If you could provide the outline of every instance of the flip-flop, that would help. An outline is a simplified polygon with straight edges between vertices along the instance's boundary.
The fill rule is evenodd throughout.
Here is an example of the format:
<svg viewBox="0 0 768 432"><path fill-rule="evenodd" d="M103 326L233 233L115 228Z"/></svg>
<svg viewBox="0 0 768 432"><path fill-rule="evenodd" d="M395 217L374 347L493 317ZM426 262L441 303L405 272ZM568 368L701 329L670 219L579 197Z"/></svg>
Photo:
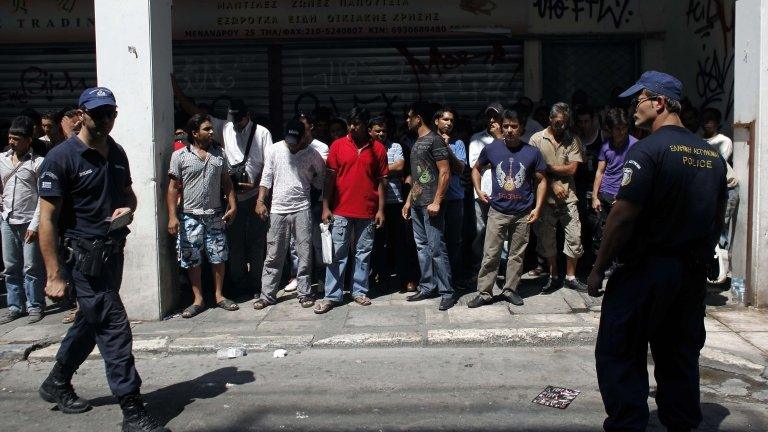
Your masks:
<svg viewBox="0 0 768 432"><path fill-rule="evenodd" d="M202 312L205 308L201 305L192 304L192 305L186 308L182 313L182 317L185 318L191 318L197 315Z"/></svg>
<svg viewBox="0 0 768 432"><path fill-rule="evenodd" d="M221 301L217 303L217 306L225 310L230 311L235 311L239 309L239 307L237 304L230 300L225 298Z"/></svg>

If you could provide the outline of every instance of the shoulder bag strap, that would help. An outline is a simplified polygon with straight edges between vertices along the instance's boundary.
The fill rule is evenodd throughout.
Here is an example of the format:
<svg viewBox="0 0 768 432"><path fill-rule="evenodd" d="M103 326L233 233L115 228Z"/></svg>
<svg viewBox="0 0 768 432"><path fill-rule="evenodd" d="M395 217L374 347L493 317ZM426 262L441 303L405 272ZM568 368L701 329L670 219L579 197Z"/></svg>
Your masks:
<svg viewBox="0 0 768 432"><path fill-rule="evenodd" d="M243 159L238 165L241 165L246 163L250 155L250 151L257 126L256 122L252 122L252 129L250 132Z"/></svg>

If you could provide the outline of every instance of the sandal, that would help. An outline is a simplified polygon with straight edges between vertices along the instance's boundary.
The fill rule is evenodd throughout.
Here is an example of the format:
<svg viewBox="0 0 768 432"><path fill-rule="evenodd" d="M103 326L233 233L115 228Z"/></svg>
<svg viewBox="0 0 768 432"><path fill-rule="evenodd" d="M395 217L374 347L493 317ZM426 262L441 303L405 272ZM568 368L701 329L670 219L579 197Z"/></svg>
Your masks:
<svg viewBox="0 0 768 432"><path fill-rule="evenodd" d="M205 308L203 305L199 305L193 304L192 305L188 307L183 311L181 316L184 318L191 318L197 315L202 312Z"/></svg>
<svg viewBox="0 0 768 432"><path fill-rule="evenodd" d="M335 306L335 302L328 300L324 300L317 302L314 307L313 310L315 314L323 314L331 310Z"/></svg>
<svg viewBox="0 0 768 432"><path fill-rule="evenodd" d="M266 300L262 299L257 299L253 304L254 309L259 310L261 310L271 305Z"/></svg>
<svg viewBox="0 0 768 432"><path fill-rule="evenodd" d="M363 295L363 296L354 297L354 302L358 304L363 306L367 306L371 305L371 301L368 297Z"/></svg>
<svg viewBox="0 0 768 432"><path fill-rule="evenodd" d="M68 311L62 320L62 324L70 324L74 322L78 311L79 309L75 308Z"/></svg>
<svg viewBox="0 0 768 432"><path fill-rule="evenodd" d="M224 298L223 300L217 303L217 306L225 310L230 311L235 311L239 309L239 306L231 300Z"/></svg>
<svg viewBox="0 0 768 432"><path fill-rule="evenodd" d="M299 302L302 308L307 308L311 307L315 305L315 299L311 297L304 297L299 299Z"/></svg>

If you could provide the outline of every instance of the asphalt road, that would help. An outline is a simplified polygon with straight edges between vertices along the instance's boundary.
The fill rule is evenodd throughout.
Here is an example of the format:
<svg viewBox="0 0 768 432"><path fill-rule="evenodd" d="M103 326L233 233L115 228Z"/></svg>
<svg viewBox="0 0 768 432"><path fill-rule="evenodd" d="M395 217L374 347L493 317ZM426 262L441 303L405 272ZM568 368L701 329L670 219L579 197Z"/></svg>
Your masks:
<svg viewBox="0 0 768 432"><path fill-rule="evenodd" d="M401 348L344 350L318 349L290 352L286 358L273 358L271 352L252 353L239 359L218 360L215 355L180 355L163 358L139 358L137 364L144 381L143 391L150 410L175 431L425 431L600 431L603 413L594 370L592 347L561 348ZM0 373L0 429L6 431L119 431L120 411L107 386L101 361L87 361L75 377L74 383L79 395L91 399L95 409L80 415L64 415L39 399L35 391L52 364L20 362ZM768 389L764 383L721 372L704 370L702 399L705 421L699 431L768 431ZM548 384L582 391L565 410L536 405L532 401ZM650 398L651 424L648 430L661 430L653 402Z"/></svg>

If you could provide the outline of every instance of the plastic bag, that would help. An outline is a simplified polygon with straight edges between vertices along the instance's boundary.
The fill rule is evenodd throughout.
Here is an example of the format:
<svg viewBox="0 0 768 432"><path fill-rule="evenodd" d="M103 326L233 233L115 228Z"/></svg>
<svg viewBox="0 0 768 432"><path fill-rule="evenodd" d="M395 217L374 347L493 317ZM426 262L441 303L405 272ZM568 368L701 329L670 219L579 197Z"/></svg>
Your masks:
<svg viewBox="0 0 768 432"><path fill-rule="evenodd" d="M330 229L330 225L326 223L319 223L321 240L322 250L322 254L323 262L326 266L333 263L333 244L332 237Z"/></svg>

